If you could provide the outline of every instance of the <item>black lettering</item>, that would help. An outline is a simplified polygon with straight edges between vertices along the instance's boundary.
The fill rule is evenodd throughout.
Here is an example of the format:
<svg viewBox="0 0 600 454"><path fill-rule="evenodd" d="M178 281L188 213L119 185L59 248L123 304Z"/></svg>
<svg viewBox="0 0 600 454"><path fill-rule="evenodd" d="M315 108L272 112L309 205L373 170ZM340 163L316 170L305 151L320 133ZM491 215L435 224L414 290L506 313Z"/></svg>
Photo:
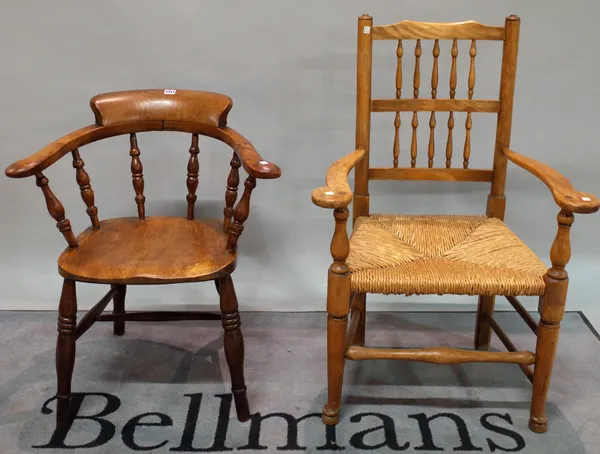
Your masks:
<svg viewBox="0 0 600 454"><path fill-rule="evenodd" d="M323 450L328 451L338 451L346 449L338 445L337 446L337 442L336 425L326 425L326 441L324 445L316 448L319 451Z"/></svg>
<svg viewBox="0 0 600 454"><path fill-rule="evenodd" d="M161 413L149 412L134 417L125 424L122 430L122 439L124 444L129 448L133 450L140 451L152 450L157 449L167 444L169 442L166 440L158 444L149 446L147 445L142 446L135 443L134 436L136 427L141 426L173 426L173 421L168 415ZM155 415L159 417L159 422L142 422L142 418Z"/></svg>
<svg viewBox="0 0 600 454"><path fill-rule="evenodd" d="M232 403L232 394L222 394L214 396L221 399L213 444L210 448L193 448L194 435L201 405L202 393L197 394L191 394L185 395L191 397L184 430L181 441L179 446L170 449L170 451L181 452L215 452L232 451L233 449L225 446L225 443L228 429L229 419Z"/></svg>
<svg viewBox="0 0 600 454"><path fill-rule="evenodd" d="M438 418L445 417L451 419L456 424L461 445L452 449L455 451L482 451L483 449L473 445L466 424L462 418L457 415L450 413L440 413L428 418L425 413L419 413L421 414L408 415L409 418L415 419L418 421L422 439L423 445L413 448L417 451L443 451L444 449L435 445L433 441L433 436L431 431L430 422Z"/></svg>
<svg viewBox="0 0 600 454"><path fill-rule="evenodd" d="M480 420L483 427L488 430L511 438L515 441L516 445L514 448L508 448L497 445L493 440L487 438L487 442L491 452L498 450L506 452L516 452L520 451L526 447L526 443L522 436L518 433L505 427L494 425L488 419L493 416L503 419L512 425L513 423L509 414L507 413L503 415L498 413L487 413L482 415Z"/></svg>
<svg viewBox="0 0 600 454"><path fill-rule="evenodd" d="M71 400L71 408L73 423L78 419L90 420L95 421L100 425L100 431L97 437L93 440L87 443L78 445L66 445L65 441L69 432L70 428L64 429L55 429L49 442L44 445L35 445L31 447L36 448L68 449L87 448L93 448L101 446L105 444L112 439L116 432L116 426L108 420L101 418L115 412L120 407L121 402L117 396L105 393L73 393ZM106 398L106 405L102 411L94 415L78 415L79 411L86 396L97 396ZM51 414L52 410L47 405L56 399L56 397L52 397L43 404L41 411L44 414Z"/></svg>
<svg viewBox="0 0 600 454"><path fill-rule="evenodd" d="M358 423L363 419L361 418L371 416L378 417L382 422L382 424L353 434L349 442L355 449L366 450L376 450L386 446L394 451L403 451L409 448L410 444L407 442L401 446L398 445L394 422L392 418L386 415L379 413L362 413L351 416L350 421L351 423ZM374 445L368 445L364 442L364 438L367 434L382 430L384 439L381 443Z"/></svg>
<svg viewBox="0 0 600 454"><path fill-rule="evenodd" d="M277 450L298 450L305 451L307 448L298 445L298 425L302 420L314 417L321 417L320 413L313 413L305 415L299 418L294 418L293 416L286 413L273 413L263 416L259 413L256 413L251 416L251 423L248 440L248 444L238 448L238 450L265 450L269 447L260 445L260 434L262 422L266 419L276 417L284 419L287 423L287 441L286 445L277 448Z"/></svg>

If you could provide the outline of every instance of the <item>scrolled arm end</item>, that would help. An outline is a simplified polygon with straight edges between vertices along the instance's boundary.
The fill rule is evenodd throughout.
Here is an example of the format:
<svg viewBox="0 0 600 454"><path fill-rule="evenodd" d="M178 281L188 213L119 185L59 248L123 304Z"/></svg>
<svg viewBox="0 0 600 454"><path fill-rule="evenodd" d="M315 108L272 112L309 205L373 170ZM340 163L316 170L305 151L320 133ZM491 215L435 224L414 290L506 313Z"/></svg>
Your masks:
<svg viewBox="0 0 600 454"><path fill-rule="evenodd" d="M275 179L281 177L281 169L275 164L263 159L250 142L250 141L232 128L225 126L218 129L215 137L227 144L235 151L239 158L243 167L249 175L259 179Z"/></svg>
<svg viewBox="0 0 600 454"><path fill-rule="evenodd" d="M352 202L352 193L344 191L337 191L333 188L328 186L323 187L317 188L312 192L312 200L314 204L322 208L335 209L346 207Z"/></svg>
<svg viewBox="0 0 600 454"><path fill-rule="evenodd" d="M315 205L325 208L334 209L344 208L350 204L353 196L352 191L348 182L348 174L364 157L366 153L364 149L360 148L345 156L337 161L328 169L326 177L326 186L315 189L312 193L312 200Z"/></svg>

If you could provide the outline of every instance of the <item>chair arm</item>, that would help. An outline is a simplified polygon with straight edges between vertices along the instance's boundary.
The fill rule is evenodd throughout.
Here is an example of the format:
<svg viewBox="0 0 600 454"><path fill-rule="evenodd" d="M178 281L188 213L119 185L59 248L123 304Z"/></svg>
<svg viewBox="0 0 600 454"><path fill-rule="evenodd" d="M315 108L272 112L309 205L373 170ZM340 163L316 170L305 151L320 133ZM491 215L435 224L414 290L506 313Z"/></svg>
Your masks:
<svg viewBox="0 0 600 454"><path fill-rule="evenodd" d="M243 136L232 128L226 127L220 127L215 137L227 144L234 150L241 161L242 165L248 174L256 178L263 179L275 179L281 177L281 171L279 167L273 163L264 160L251 143Z"/></svg>
<svg viewBox="0 0 600 454"><path fill-rule="evenodd" d="M5 173L9 178L21 178L28 177L41 172L46 168L58 161L61 157L82 145L88 143L93 140L97 132L103 129L103 126L91 125L75 131L57 140L46 146L36 153L12 164L6 168Z"/></svg>
<svg viewBox="0 0 600 454"><path fill-rule="evenodd" d="M557 171L546 165L531 158L505 148L502 150L504 155L515 164L531 173L537 177L549 188L556 203L561 209L571 213L595 213L600 207L600 200L593 195L575 190L569 180Z"/></svg>
<svg viewBox="0 0 600 454"><path fill-rule="evenodd" d="M312 193L312 199L313 203L321 207L335 209L343 208L349 205L352 200L352 191L348 182L348 173L365 157L365 150L360 148L340 159L331 165L326 174L326 186L315 189Z"/></svg>

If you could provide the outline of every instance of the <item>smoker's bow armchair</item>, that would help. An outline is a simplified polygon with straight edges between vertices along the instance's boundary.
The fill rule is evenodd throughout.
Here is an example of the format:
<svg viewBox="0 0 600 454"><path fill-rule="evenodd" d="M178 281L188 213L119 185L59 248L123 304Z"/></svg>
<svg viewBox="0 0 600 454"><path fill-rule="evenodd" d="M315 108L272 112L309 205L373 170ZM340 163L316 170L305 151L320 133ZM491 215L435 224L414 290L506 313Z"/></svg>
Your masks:
<svg viewBox="0 0 600 454"><path fill-rule="evenodd" d="M95 123L64 136L33 155L9 166L4 173L13 179L34 176L45 198L48 210L69 245L58 259L59 274L65 279L59 305L56 365L58 382L57 403L57 427L66 428L71 422L69 412L76 340L97 321L113 321L115 335L124 335L126 321L221 320L224 331L224 349L231 376L232 390L239 420L244 421L250 417L243 371L244 348L238 305L231 275L236 266L237 244L250 210L250 197L258 179L272 179L280 177L280 169L274 164L263 160L248 140L227 125L227 116L232 106L232 100L225 95L200 91L167 89L123 91L95 96L90 103L95 116ZM160 216L146 216L143 168L136 134L144 131L178 131L192 134L187 171L187 215L182 217ZM93 142L125 134L129 135L132 179L138 216L100 220L88 174L78 148ZM220 295L221 314L197 312L125 312L125 297L127 285L154 284L167 284L213 280ZM199 134L212 137L230 146L233 150L227 182L223 220L209 219L196 219L195 208L199 168ZM52 191L43 171L69 153L91 226L76 238L62 204ZM107 294L77 322L76 282L107 284L111 287ZM236 206L240 166L248 173L243 194ZM112 314L102 313L111 300L115 306Z"/></svg>

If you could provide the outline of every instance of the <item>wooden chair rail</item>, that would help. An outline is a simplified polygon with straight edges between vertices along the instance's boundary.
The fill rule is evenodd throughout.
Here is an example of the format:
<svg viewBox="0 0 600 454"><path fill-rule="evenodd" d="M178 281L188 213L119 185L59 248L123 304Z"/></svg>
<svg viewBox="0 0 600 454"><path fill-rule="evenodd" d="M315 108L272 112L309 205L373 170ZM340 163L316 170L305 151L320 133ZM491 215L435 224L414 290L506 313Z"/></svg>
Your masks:
<svg viewBox="0 0 600 454"><path fill-rule="evenodd" d="M535 354L527 351L503 352L495 352L475 351L443 347L435 348L395 349L363 347L354 345L346 349L345 358L353 360L386 359L405 360L441 364L454 364L470 362L493 362L512 363L529 365L535 363Z"/></svg>
<svg viewBox="0 0 600 454"><path fill-rule="evenodd" d="M511 352L516 352L518 351L508 336L503 330L492 315L487 315L486 317L492 330L498 337L510 353ZM533 383L533 372L527 364L529 363L518 363L521 369L527 377L529 381Z"/></svg>
<svg viewBox="0 0 600 454"><path fill-rule="evenodd" d="M226 126L227 116L233 105L231 98L219 93L192 90L152 89L111 92L97 95L90 100L90 107L94 113L97 125L106 125L125 123L133 121L163 120L176 121L184 121L191 120L195 122L217 127Z"/></svg>
<svg viewBox="0 0 600 454"><path fill-rule="evenodd" d="M279 166L264 160L246 138L230 127L215 127L200 123L179 121L173 122L158 120L150 121L137 121L126 123L113 124L105 126L91 125L75 131L49 144L38 152L7 167L4 173L10 178L22 178L31 176L42 171L56 162L65 155L83 146L106 138L146 131L177 131L203 135L217 139L227 144L236 152L246 172L256 178L263 179L271 179L278 178L281 174Z"/></svg>
<svg viewBox="0 0 600 454"><path fill-rule="evenodd" d="M118 314L102 314L96 317L96 321L104 322L105 321L134 321L139 322L168 321L193 320L222 320L221 314L208 312L194 311L179 312L173 311L145 311L143 312L134 312Z"/></svg>
<svg viewBox="0 0 600 454"><path fill-rule="evenodd" d="M535 334L537 334L538 324L533 318L529 312L516 297L512 296L505 296L506 298L516 311L521 317L532 331Z"/></svg>
<svg viewBox="0 0 600 454"><path fill-rule="evenodd" d="M115 286L109 290L105 296L89 310L85 314L78 323L75 329L75 335L78 340L95 322L134 321L138 322L151 321L168 321L191 320L221 320L221 314L217 313L193 311L180 312L172 311L149 311L112 314L104 314L102 313L106 307L120 290Z"/></svg>
<svg viewBox="0 0 600 454"><path fill-rule="evenodd" d="M505 37L505 28L503 27L485 25L474 21L470 21L451 23L440 23L416 22L405 20L397 23L372 27L371 33L374 40L425 39L447 39L492 40L502 41Z"/></svg>
<svg viewBox="0 0 600 454"><path fill-rule="evenodd" d="M104 297L89 310L86 313L81 319L77 325L75 329L75 334L76 340L87 331L98 319L98 318L106 307L113 299L118 292L119 291L117 287L112 287L107 293Z"/></svg>
<svg viewBox="0 0 600 454"><path fill-rule="evenodd" d="M575 190L570 181L560 173L545 164L511 150L505 148L501 151L507 158L515 164L531 173L540 179L550 190L557 205L564 210L571 213L595 213L600 207L600 200L593 195Z"/></svg>
<svg viewBox="0 0 600 454"><path fill-rule="evenodd" d="M437 168L369 168L367 177L371 180L413 180L440 181L491 182L493 178L493 171L485 169L461 169L455 168L451 169Z"/></svg>
<svg viewBox="0 0 600 454"><path fill-rule="evenodd" d="M496 100L449 99L443 99L439 98L433 99L373 99L371 102L371 112L413 112L417 111L440 112L469 112L492 113L498 113L500 106L500 102Z"/></svg>

